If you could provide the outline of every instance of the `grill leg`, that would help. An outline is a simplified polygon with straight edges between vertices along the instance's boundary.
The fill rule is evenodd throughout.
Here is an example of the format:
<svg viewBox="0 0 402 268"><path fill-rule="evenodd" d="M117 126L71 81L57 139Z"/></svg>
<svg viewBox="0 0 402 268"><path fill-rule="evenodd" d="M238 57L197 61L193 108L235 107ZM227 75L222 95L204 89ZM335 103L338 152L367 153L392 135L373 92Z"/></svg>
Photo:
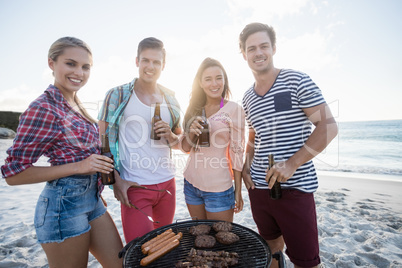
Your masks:
<svg viewBox="0 0 402 268"><path fill-rule="evenodd" d="M286 268L286 263L285 258L282 251L279 251L275 253L271 256L274 258L278 261L278 267L281 268Z"/></svg>

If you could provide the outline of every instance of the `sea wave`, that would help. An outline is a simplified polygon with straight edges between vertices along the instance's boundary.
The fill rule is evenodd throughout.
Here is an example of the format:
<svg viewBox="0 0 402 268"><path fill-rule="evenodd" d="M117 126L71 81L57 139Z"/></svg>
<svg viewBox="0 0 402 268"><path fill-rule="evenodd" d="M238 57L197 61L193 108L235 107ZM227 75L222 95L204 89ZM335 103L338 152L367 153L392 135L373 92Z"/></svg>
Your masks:
<svg viewBox="0 0 402 268"><path fill-rule="evenodd" d="M322 153L314 158L315 165L318 170L351 173L378 174L391 175L402 175L402 120L391 120L389 121L344 122L339 123L339 134ZM182 174L186 165L187 155L173 149L173 157L177 170L177 174ZM2 165L7 156L6 151L12 144L13 140L8 139L4 140L0 140L0 165ZM46 164L46 162L42 157L39 164Z"/></svg>
<svg viewBox="0 0 402 268"><path fill-rule="evenodd" d="M333 168L326 166L328 167L320 167L316 165L317 170L322 171L340 172L351 173L373 174L386 175L391 175L402 176L402 169L394 169L377 167L373 168L374 167L361 167L351 166L347 167L343 166L342 168Z"/></svg>

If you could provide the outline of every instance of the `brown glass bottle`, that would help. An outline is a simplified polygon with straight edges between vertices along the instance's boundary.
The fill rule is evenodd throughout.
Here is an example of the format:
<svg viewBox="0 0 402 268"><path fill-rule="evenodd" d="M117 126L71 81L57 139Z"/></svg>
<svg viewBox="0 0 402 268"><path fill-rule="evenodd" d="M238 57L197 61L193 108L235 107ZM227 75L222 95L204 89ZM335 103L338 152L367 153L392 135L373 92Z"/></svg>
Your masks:
<svg viewBox="0 0 402 268"><path fill-rule="evenodd" d="M151 134L150 138L154 140L159 140L161 139L157 134L154 129L154 124L159 121L161 120L160 109L160 104L161 103L157 102L155 108L155 110L154 115L151 122Z"/></svg>
<svg viewBox="0 0 402 268"><path fill-rule="evenodd" d="M101 137L101 141L102 145L101 150L101 155L107 156L113 160L113 156L110 150L108 135L106 134L102 134ZM110 185L115 183L114 168L109 174L101 173L101 178L102 184L106 185Z"/></svg>
<svg viewBox="0 0 402 268"><path fill-rule="evenodd" d="M276 200L280 199L282 195L281 186L280 182L276 181L275 182L273 186L270 191L271 198L275 200ZM274 158L273 154L269 154L268 157L269 165L269 169L274 166L275 162L274 163Z"/></svg>
<svg viewBox="0 0 402 268"><path fill-rule="evenodd" d="M200 147L209 147L210 145L210 136L209 127L206 116L205 109L206 108L202 108L202 120L200 123L200 125L204 128L200 131L203 132L199 135L199 139L198 144Z"/></svg>

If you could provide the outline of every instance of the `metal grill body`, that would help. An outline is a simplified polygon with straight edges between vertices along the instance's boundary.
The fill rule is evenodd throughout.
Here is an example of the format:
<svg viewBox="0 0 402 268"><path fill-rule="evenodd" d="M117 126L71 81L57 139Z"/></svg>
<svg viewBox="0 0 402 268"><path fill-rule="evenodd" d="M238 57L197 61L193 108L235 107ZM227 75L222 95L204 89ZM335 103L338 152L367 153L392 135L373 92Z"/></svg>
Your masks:
<svg viewBox="0 0 402 268"><path fill-rule="evenodd" d="M140 262L142 258L146 257L141 250L141 245L151 239L162 233L171 227L175 233L182 232L183 236L178 247L164 256L147 266L148 267L173 268L178 261L185 261L189 253L191 248L195 248L194 244L195 238L189 232L190 227L201 224L206 224L211 225L218 221L208 220L198 220L192 221L179 222L156 229L141 237L134 240L127 245L128 248L124 256L124 267L141 267ZM265 240L257 233L250 229L232 222L233 227L232 232L238 235L240 240L232 245L224 245L217 242L213 248L204 250L235 252L239 254L239 263L233 267L256 268L269 267L272 257L269 247ZM215 231L211 229L210 235L215 235Z"/></svg>

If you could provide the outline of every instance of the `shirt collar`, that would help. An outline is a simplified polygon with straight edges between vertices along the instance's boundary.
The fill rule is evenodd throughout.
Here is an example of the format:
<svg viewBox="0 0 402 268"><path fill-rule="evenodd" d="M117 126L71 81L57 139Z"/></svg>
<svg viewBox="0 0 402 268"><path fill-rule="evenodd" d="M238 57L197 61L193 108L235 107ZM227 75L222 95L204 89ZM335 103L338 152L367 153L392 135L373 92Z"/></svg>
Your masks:
<svg viewBox="0 0 402 268"><path fill-rule="evenodd" d="M51 84L52 85L49 85L46 91L50 96L51 97L58 103L64 104L66 105L68 104L66 100L63 95L58 88Z"/></svg>

